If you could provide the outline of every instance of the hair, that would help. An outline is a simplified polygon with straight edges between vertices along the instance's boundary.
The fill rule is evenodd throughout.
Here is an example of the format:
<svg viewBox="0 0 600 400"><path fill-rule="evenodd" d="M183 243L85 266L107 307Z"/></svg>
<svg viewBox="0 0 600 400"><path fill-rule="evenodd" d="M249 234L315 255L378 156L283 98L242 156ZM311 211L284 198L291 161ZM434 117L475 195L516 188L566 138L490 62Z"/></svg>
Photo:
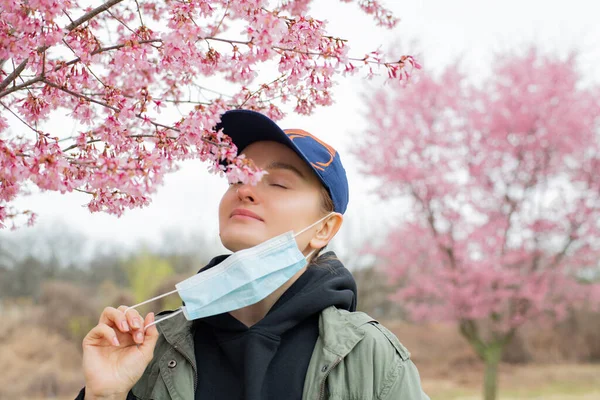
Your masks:
<svg viewBox="0 0 600 400"><path fill-rule="evenodd" d="M328 214L334 211L334 204L329 192L325 186L321 185L320 196L321 194L321 210L324 214ZM327 245L320 249L316 250L312 256L309 264L316 264L316 261L327 246Z"/></svg>
<svg viewBox="0 0 600 400"><path fill-rule="evenodd" d="M321 207L322 211L326 214L334 211L334 204L328 190L323 186L321 186L320 195L321 193Z"/></svg>

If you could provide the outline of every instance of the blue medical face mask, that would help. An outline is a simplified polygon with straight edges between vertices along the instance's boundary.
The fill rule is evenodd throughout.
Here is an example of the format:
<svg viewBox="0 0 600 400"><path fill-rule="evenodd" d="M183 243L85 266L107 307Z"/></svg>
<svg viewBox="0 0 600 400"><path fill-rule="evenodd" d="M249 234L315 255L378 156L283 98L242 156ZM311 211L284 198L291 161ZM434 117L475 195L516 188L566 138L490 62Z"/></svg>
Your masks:
<svg viewBox="0 0 600 400"><path fill-rule="evenodd" d="M295 238L333 214L332 212L296 234L291 231L272 238L256 246L236 252L219 264L209 269L184 280L175 285L176 290L166 293L130 307L126 311L140 306L177 292L185 304L177 311L146 326L146 328L154 324L183 313L187 320L191 320L219 314L242 308L256 303L265 298L285 283L307 264L307 260L298 247Z"/></svg>

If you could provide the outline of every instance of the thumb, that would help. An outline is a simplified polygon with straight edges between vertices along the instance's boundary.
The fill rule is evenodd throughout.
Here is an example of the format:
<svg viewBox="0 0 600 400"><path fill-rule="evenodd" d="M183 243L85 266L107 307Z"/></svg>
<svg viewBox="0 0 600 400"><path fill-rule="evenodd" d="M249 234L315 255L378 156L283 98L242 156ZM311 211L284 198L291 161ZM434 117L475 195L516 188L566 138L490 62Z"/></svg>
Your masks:
<svg viewBox="0 0 600 400"><path fill-rule="evenodd" d="M144 339L143 343L139 346L139 350L150 360L153 356L153 352L159 336L159 333L157 329L156 324L155 324L145 329L144 334ZM155 318L154 313L150 312L146 317L144 322L144 326L154 322Z"/></svg>

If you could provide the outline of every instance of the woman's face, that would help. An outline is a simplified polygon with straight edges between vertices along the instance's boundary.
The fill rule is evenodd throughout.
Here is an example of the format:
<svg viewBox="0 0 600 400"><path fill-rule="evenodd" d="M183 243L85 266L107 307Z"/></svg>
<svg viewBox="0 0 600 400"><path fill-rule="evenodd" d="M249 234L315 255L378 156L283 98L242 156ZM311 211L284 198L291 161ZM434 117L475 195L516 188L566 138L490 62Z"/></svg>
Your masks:
<svg viewBox="0 0 600 400"><path fill-rule="evenodd" d="M232 184L225 193L219 205L219 224L221 241L226 248L233 252L254 246L285 232L292 230L296 233L323 218L321 191L322 185L312 170L293 150L277 142L261 141L250 145L242 152L260 168L268 172L257 185L243 184ZM310 252L309 243L322 224L318 224L296 238L299 248L306 254Z"/></svg>

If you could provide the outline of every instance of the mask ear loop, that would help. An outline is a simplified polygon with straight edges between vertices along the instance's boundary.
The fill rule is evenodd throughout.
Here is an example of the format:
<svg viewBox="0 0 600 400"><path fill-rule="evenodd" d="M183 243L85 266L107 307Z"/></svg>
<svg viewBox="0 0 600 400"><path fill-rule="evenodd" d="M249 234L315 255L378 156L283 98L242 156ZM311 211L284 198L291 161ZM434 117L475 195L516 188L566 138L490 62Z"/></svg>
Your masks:
<svg viewBox="0 0 600 400"><path fill-rule="evenodd" d="M307 227L303 229L297 233L294 234L294 237L296 237L307 231L330 216L337 213L333 212L330 212L330 213L326 215L317 221Z"/></svg>
<svg viewBox="0 0 600 400"><path fill-rule="evenodd" d="M309 253L305 258L307 262L307 266L308 264L309 266L312 261L312 257L317 250L318 249L315 249Z"/></svg>
<svg viewBox="0 0 600 400"><path fill-rule="evenodd" d="M181 307L176 311L168 315L149 324L144 327L144 331L149 328L149 327L158 323L174 317L183 312L183 308Z"/></svg>
<svg viewBox="0 0 600 400"><path fill-rule="evenodd" d="M155 297L129 307L124 311L125 316L129 310L137 308L141 306L162 298L178 292L176 288L175 290L171 291ZM144 327L144 330L153 325L157 323L173 317L183 312L183 308L180 308L179 310L165 317L155 321L151 323Z"/></svg>
<svg viewBox="0 0 600 400"><path fill-rule="evenodd" d="M311 228L324 220L330 216L334 214L336 214L336 212L331 212L325 216L314 223L295 234L294 233L294 238L305 232ZM309 253L307 257L305 257L308 263L310 263L312 255L318 250L316 249L315 249Z"/></svg>

